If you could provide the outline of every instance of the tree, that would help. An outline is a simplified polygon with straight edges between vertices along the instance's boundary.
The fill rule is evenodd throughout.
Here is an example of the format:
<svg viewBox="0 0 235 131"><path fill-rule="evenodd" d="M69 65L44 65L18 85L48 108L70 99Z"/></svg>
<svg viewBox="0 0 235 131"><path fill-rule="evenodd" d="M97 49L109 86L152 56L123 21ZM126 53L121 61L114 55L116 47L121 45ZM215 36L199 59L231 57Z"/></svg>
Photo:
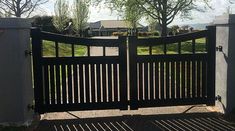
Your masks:
<svg viewBox="0 0 235 131"><path fill-rule="evenodd" d="M172 23L176 16L179 15L183 18L189 18L192 10L202 11L206 11L197 6L196 2L204 2L206 6L204 7L210 7L209 5L209 1L211 0L135 0L137 1L140 8L148 15L154 19L158 20L158 22L162 28L162 36L167 36L167 26L171 23Z"/></svg>
<svg viewBox="0 0 235 131"><path fill-rule="evenodd" d="M89 16L89 5L88 0L74 0L73 13L73 27L77 35L82 36L83 36L84 29L87 27L87 23Z"/></svg>
<svg viewBox="0 0 235 131"><path fill-rule="evenodd" d="M179 32L179 28L181 28L177 25L173 25L171 28L171 30L173 34L174 35L175 35Z"/></svg>
<svg viewBox="0 0 235 131"><path fill-rule="evenodd" d="M143 16L142 10L140 9L138 4L137 4L136 0L94 0L91 2L95 5L97 5L103 1L105 1L105 2L112 11L115 10L119 13L120 16L126 21L130 28L132 28L132 31L135 31L137 34L137 26L139 21Z"/></svg>
<svg viewBox="0 0 235 131"><path fill-rule="evenodd" d="M142 15L145 13L146 14L154 19L158 21L158 23L162 28L162 36L167 36L167 26L171 23L172 23L176 16L180 15L183 18L189 18L192 10L203 11L205 11L204 8L199 8L201 7L197 6L197 3L201 2L205 3L205 7L210 7L208 2L212 0L134 0L137 5L142 11L143 12ZM115 1L122 1L120 0L105 0L111 8L116 7L117 3L119 3ZM126 2L129 0L125 0L122 2ZM103 0L98 0L98 2L102 1Z"/></svg>
<svg viewBox="0 0 235 131"><path fill-rule="evenodd" d="M132 33L133 36L135 32L135 36L136 34L137 36L138 32L137 28L139 21L142 17L141 11L136 3L136 1L134 0L127 0L125 4L125 5L124 9L125 7L123 14L124 14L123 16L124 18L129 24L132 29L131 33Z"/></svg>
<svg viewBox="0 0 235 131"><path fill-rule="evenodd" d="M47 0L0 0L0 10L1 14L5 15L6 14L10 16L21 17L23 16L21 15L27 16L25 17L29 17L32 12L39 6L46 3L47 2L49 1Z"/></svg>
<svg viewBox="0 0 235 131"><path fill-rule="evenodd" d="M68 0L57 0L54 6L55 17L54 15L53 20L53 24L57 30L61 33L63 33L66 28L67 25L69 21L69 5L67 1Z"/></svg>
<svg viewBox="0 0 235 131"><path fill-rule="evenodd" d="M56 29L53 24L53 16L36 16L32 17L32 25L33 27L37 27L41 29L43 31L49 32L58 33Z"/></svg>
<svg viewBox="0 0 235 131"><path fill-rule="evenodd" d="M151 33L152 32L160 31L161 28L159 24L158 25L158 21L150 17L147 18L148 25L148 29Z"/></svg>

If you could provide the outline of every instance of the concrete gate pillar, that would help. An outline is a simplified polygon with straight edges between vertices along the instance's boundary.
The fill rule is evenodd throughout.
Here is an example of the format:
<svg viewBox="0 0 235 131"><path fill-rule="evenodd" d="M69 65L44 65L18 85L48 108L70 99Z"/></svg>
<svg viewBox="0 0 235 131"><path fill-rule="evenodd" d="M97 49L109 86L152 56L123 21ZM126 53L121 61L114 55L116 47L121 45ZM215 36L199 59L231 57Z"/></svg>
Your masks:
<svg viewBox="0 0 235 131"><path fill-rule="evenodd" d="M27 125L31 122L33 115L34 111L28 108L29 105L33 105L33 94L31 64L31 59L30 55L25 54L25 50L30 50L30 29L31 25L28 19L14 18L0 18L0 124L5 124L10 125L8 124L21 125Z"/></svg>
<svg viewBox="0 0 235 131"><path fill-rule="evenodd" d="M216 56L216 94L218 97L219 101L217 101L216 105L220 108L221 112L226 114L231 112L231 111L235 109L235 15L224 15L216 18L214 22L217 28L216 41L216 47L220 47L220 51L217 51Z"/></svg>

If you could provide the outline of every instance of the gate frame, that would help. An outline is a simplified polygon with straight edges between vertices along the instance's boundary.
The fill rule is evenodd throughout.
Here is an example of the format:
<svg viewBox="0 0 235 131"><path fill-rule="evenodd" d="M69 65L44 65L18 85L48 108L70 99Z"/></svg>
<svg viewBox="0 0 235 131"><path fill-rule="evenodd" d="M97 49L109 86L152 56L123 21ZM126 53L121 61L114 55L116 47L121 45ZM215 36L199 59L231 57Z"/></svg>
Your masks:
<svg viewBox="0 0 235 131"><path fill-rule="evenodd" d="M120 74L120 86L122 89L120 92L120 100L123 104L122 108L118 109L124 110L128 109L129 104L131 110L135 110L142 107L153 107L164 106L181 105L185 105L185 103L166 104L168 103L158 105L154 104L151 106L140 106L138 102L137 93L137 67L136 63L137 55L137 47L138 39L134 35L129 37L119 37L118 39L120 42L119 47L119 53L120 61L119 66L120 66L119 70ZM32 42L33 58L34 80L34 85L35 107L35 112L42 113L49 112L44 108L43 99L43 90L41 89L43 86L42 59L43 59L42 54L42 47L43 35L39 28L33 28L31 31ZM205 36L207 41L206 46L208 57L208 70L207 75L208 73L207 87L211 87L207 89L207 102L205 103L209 106L215 105L215 66L216 57L215 59L216 47L216 26L209 26L206 30L208 34ZM70 110L77 110L110 109L116 109L115 107L95 108L89 108L79 109L75 107ZM129 73L129 85L130 93L128 94L128 84L127 75ZM128 51L127 50L127 38L128 40L128 46L129 54L127 55ZM68 111L61 108L61 110L54 110L57 111ZM161 38L161 39L165 40L169 38L169 37ZM128 101L128 95L130 95L130 101ZM126 94L121 97L121 93ZM203 104L199 102L193 104ZM127 59L129 59L129 65L128 64ZM127 70L128 66L129 66L129 71ZM64 36L60 38L66 38ZM73 39L79 39L78 37ZM175 37L170 37L172 39ZM163 47L166 49L166 46ZM59 42L59 41L53 40ZM147 103L150 104L152 103Z"/></svg>
<svg viewBox="0 0 235 131"><path fill-rule="evenodd" d="M97 109L95 110L106 109L117 109L124 110L128 109L127 90L128 89L127 84L127 47L126 42L127 38L125 37L118 37L118 39L114 39L119 42L115 43L115 44L119 51L117 56L115 57L118 57L119 65L119 73L120 81L119 79L120 98L119 105L115 105L115 102L111 103L100 102L104 104L105 106L94 104L95 107L87 106L84 107L76 106L80 104L79 103L74 105L68 104L65 103L64 106L70 106L68 107L62 107L59 109L57 109L57 106L50 108L46 108L44 103L43 94L43 69L42 71L43 63L42 48L43 40L48 40L54 42L61 43L59 42L64 42L63 38L66 38L70 40L64 40L67 41L66 44L73 45L74 41L78 41L81 39L91 44L92 40L99 41L100 44L103 41L107 42L110 39L92 39L88 39L63 36L62 35L45 32L43 32L38 28L32 28L31 31L32 42L33 62L34 76L33 74L34 80L34 88L35 108L35 112L39 113L41 114L46 112L63 111L84 110L90 110ZM101 46L106 47L105 45L99 44ZM90 58L90 55L86 56ZM75 57L70 57L73 58L77 58ZM89 50L88 48L88 52L90 52Z"/></svg>
<svg viewBox="0 0 235 131"><path fill-rule="evenodd" d="M185 105L200 104L205 104L208 106L214 106L215 104L215 77L216 49L216 26L207 26L207 35L205 36L206 40L206 49L207 53L208 61L207 77L207 101L206 103L198 101L199 102L194 102L186 101L183 103L179 102L173 103L170 102L169 104L165 103L157 104L151 103L151 102L143 106L144 105L139 105L137 95L137 55L138 57L137 50L137 43L139 42L137 37L135 36L130 36L129 39L129 58L130 66L129 70L130 80L130 109L133 110L137 110L138 108L145 107L150 107L169 106ZM164 52L166 56L166 43L163 42L168 40L166 39L174 39L174 36L170 37L162 37L160 41L164 43L164 47L165 51ZM180 36L184 37L184 34ZM196 35L197 33L198 32L194 33Z"/></svg>

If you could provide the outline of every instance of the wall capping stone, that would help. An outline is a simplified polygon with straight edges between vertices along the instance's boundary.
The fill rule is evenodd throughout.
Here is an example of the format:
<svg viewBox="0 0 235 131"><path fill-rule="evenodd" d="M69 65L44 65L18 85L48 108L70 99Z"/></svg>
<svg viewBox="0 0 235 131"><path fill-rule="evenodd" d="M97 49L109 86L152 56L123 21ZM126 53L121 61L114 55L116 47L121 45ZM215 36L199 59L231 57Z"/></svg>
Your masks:
<svg viewBox="0 0 235 131"><path fill-rule="evenodd" d="M215 18L214 23L216 26L220 26L231 25L235 25L235 15L233 14L225 14L227 15L218 16Z"/></svg>
<svg viewBox="0 0 235 131"><path fill-rule="evenodd" d="M25 29L23 28L27 29L31 28L31 26L30 19L22 18L0 18L0 29Z"/></svg>

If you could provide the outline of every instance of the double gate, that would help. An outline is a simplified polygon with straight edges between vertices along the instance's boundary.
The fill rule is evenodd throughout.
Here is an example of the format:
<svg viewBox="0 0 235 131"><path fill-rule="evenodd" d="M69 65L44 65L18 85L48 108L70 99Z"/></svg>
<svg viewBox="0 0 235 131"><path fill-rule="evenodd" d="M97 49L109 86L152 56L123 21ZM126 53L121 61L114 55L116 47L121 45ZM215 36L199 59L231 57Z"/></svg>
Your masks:
<svg viewBox="0 0 235 131"><path fill-rule="evenodd" d="M185 105L202 104L213 105L215 102L215 27L209 27L208 30L182 35L170 37L152 38L120 37L117 39L98 39L78 38L42 32L38 29L32 29L31 33L32 39L34 70L35 110L37 113L64 111L83 110L112 109L116 109L127 110L129 105L131 109L137 109L143 107L172 106L177 105ZM49 41L53 44L54 56L45 56L43 53L45 41ZM67 57L60 55L60 44L69 45L71 54ZM205 51L198 52L196 41L201 38L206 39L205 47ZM102 55L98 56L93 56L90 50L94 47L100 47L102 51ZM108 55L108 48L116 48L118 51L117 55ZM82 48L86 50L86 55L82 56L77 56L77 49ZM183 48L189 40L191 52L182 52ZM147 49L147 54L139 54L141 48ZM178 50L172 54L168 50L173 47ZM156 51L159 47L163 50L160 54Z"/></svg>

